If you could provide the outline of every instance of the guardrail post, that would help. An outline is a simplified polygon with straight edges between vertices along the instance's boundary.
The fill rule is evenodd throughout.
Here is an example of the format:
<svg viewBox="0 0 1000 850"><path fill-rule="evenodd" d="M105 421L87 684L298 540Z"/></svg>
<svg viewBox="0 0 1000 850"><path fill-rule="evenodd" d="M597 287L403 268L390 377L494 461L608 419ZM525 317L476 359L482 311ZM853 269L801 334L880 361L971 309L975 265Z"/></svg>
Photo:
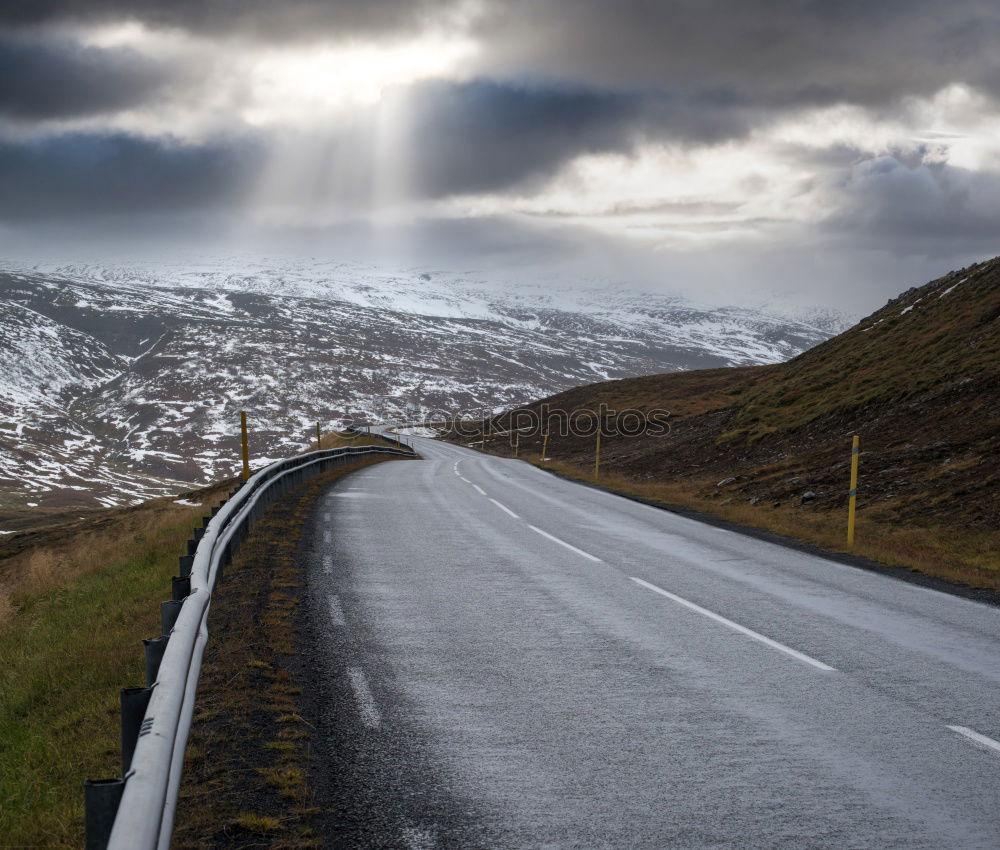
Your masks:
<svg viewBox="0 0 1000 850"><path fill-rule="evenodd" d="M143 643L145 650L145 664L146 686L150 688L157 679L159 667L163 657L169 638L168 636L160 636L152 639L144 639Z"/></svg>
<svg viewBox="0 0 1000 850"><path fill-rule="evenodd" d="M171 586L172 592L172 600L177 601L182 600L190 594L191 582L190 576L177 576L172 578L172 582Z"/></svg>
<svg viewBox="0 0 1000 850"><path fill-rule="evenodd" d="M183 600L169 600L161 603L161 627L163 636L168 636L173 628L183 604Z"/></svg>
<svg viewBox="0 0 1000 850"><path fill-rule="evenodd" d="M124 788L124 780L115 778L111 779L84 780L85 831L85 850L106 850Z"/></svg>
<svg viewBox="0 0 1000 850"><path fill-rule="evenodd" d="M179 556L179 576L190 576L193 563L193 555L185 555L183 556Z"/></svg>
<svg viewBox="0 0 1000 850"><path fill-rule="evenodd" d="M129 770L152 689L144 686L144 688L122 688L120 692L122 776L126 776Z"/></svg>

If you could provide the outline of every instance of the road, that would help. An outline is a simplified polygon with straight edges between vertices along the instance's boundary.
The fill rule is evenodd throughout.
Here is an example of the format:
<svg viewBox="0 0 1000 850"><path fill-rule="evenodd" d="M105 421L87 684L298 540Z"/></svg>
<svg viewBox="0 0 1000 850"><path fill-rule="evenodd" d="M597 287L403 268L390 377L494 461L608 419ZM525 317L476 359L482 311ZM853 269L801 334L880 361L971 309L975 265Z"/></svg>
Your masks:
<svg viewBox="0 0 1000 850"><path fill-rule="evenodd" d="M321 735L331 779L321 790L331 847L628 848L998 848L1000 840L1000 610L684 518L564 480L526 464L420 438L413 440L424 460L381 463L334 484L319 502L306 546L316 638L316 693L324 702Z"/></svg>

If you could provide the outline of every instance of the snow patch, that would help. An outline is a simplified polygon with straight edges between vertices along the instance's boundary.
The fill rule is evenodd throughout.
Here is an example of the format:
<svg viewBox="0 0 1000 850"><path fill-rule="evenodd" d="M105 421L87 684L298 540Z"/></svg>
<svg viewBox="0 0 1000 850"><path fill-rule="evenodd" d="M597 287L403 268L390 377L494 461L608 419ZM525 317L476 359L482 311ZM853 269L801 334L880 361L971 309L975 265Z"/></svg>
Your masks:
<svg viewBox="0 0 1000 850"><path fill-rule="evenodd" d="M938 299L942 298L949 293L955 289L955 288L968 280L968 277L967 277L960 280L939 294Z"/></svg>

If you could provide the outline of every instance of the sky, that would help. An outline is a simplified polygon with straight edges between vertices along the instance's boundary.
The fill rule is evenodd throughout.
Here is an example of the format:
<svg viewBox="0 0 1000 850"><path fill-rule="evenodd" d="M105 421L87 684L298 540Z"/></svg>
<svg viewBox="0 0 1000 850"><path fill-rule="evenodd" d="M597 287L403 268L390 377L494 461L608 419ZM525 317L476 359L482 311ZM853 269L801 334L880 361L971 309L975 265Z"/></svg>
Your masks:
<svg viewBox="0 0 1000 850"><path fill-rule="evenodd" d="M338 256L357 261L488 272L496 277L588 276L735 303L786 301L864 313L905 289L1000 251L1000 6L992 0L373 0L8 0L0 5L0 253L44 260L176 251L266 251Z"/></svg>

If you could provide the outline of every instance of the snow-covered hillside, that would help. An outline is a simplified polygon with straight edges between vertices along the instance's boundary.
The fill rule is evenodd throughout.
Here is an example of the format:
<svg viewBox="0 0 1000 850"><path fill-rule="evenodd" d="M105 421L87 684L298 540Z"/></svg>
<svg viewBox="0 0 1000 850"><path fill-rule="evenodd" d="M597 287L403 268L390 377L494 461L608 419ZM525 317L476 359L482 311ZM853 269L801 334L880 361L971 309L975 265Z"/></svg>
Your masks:
<svg viewBox="0 0 1000 850"><path fill-rule="evenodd" d="M0 266L0 504L119 504L230 475L237 466L238 410L249 410L256 463L304 448L318 419L325 424L410 417L435 408L456 411L508 406L578 384L645 373L784 360L843 329L836 316L814 324L747 309L719 308L597 284L566 286L552 283L499 287L472 274L454 275L424 269L391 273L368 267L315 261L252 261L231 259L139 266Z"/></svg>

